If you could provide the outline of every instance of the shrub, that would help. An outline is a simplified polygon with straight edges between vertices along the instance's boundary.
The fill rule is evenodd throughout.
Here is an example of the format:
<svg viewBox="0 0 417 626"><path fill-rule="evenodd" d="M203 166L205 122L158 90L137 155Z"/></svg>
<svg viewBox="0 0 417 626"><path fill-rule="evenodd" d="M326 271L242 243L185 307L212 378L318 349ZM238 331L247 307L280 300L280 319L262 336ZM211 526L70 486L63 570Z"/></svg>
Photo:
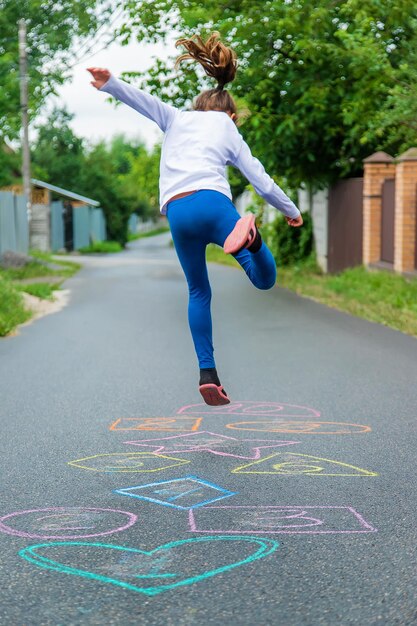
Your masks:
<svg viewBox="0 0 417 626"><path fill-rule="evenodd" d="M90 246L81 248L78 251L83 254L96 253L114 253L121 252L123 249L121 244L117 241L103 241L99 242L93 242Z"/></svg>
<svg viewBox="0 0 417 626"><path fill-rule="evenodd" d="M288 226L283 215L279 214L273 223L265 225L261 230L263 237L270 248L278 266L293 265L299 262L307 259L312 255L314 247L312 218L310 212L304 212L303 217L304 223L302 227L297 228Z"/></svg>

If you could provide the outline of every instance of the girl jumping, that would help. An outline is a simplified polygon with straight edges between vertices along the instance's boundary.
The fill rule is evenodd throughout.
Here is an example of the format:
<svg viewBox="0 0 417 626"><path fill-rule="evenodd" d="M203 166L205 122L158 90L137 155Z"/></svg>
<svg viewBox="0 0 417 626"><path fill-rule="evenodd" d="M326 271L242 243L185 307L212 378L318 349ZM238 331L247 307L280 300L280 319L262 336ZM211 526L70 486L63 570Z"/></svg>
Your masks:
<svg viewBox="0 0 417 626"><path fill-rule="evenodd" d="M222 246L227 254L232 254L240 264L255 287L262 289L272 289L276 280L276 266L272 254L261 238L252 213L241 218L232 202L232 196L226 173L226 166L233 165L249 180L258 194L285 215L288 225L296 227L301 226L303 221L299 210L267 173L259 160L253 157L250 150L237 129L237 110L234 100L224 86L234 80L237 68L236 53L221 42L218 33L213 33L205 42L198 36L178 40L175 46L184 46L187 52L178 58L176 66L186 58L200 62L206 74L217 81L217 86L200 94L196 99L192 111L182 111L116 78L106 69L93 67L87 68L94 78L91 84L100 91L107 92L155 122L164 133L160 166L160 213L167 215L176 251L187 281L189 290L188 320L200 368L199 391L208 405L222 405L230 402L217 374L213 353L211 311L211 292L206 263L206 247L210 242Z"/></svg>

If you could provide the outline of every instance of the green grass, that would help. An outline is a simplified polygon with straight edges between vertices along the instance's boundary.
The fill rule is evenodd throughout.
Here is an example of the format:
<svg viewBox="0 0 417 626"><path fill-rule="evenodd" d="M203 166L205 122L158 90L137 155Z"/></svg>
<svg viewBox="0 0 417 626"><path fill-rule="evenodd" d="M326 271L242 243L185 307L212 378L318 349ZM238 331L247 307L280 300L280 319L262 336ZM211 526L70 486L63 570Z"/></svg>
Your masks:
<svg viewBox="0 0 417 626"><path fill-rule="evenodd" d="M134 241L143 238L150 237L168 232L170 231L169 227L159 227L150 231L143 233L135 233L137 234L130 233L128 236L128 241Z"/></svg>
<svg viewBox="0 0 417 626"><path fill-rule="evenodd" d="M0 275L8 278L12 280L20 280L48 276L56 274L53 270L51 270L44 266L40 265L35 262L31 262L23 267L19 268L0 269Z"/></svg>
<svg viewBox="0 0 417 626"><path fill-rule="evenodd" d="M362 267L355 267L336 275L322 274L316 266L314 260L310 259L295 266L278 268L277 284L326 305L362 318L385 325L417 337L417 279L382 271L369 271ZM208 246L207 260L239 267L236 261L216 246Z"/></svg>
<svg viewBox="0 0 417 626"><path fill-rule="evenodd" d="M56 259L52 254L31 250L30 255L41 260L49 262L60 267L54 270L39 264L34 261L21 268L0 269L0 338L12 333L16 326L27 320L32 316L31 312L25 309L21 291L25 292L43 299L53 299L53 290L58 289L61 283L80 269L81 264ZM46 277L56 278L54 283L42 282L27 284L23 284L19 281Z"/></svg>
<svg viewBox="0 0 417 626"><path fill-rule="evenodd" d="M206 257L208 262L214 262L235 267L240 269L240 266L233 256L225 254L222 248L214 244L208 244L206 251Z"/></svg>
<svg viewBox="0 0 417 626"><path fill-rule="evenodd" d="M31 313L25 309L22 296L9 280L5 279L0 276L0 337L3 337L12 332L17 325L23 323L31 317Z"/></svg>
<svg viewBox="0 0 417 626"><path fill-rule="evenodd" d="M20 290L37 297L43 299L49 300L53 300L53 292L60 288L54 283L32 283L34 284L22 285L16 285Z"/></svg>
<svg viewBox="0 0 417 626"><path fill-rule="evenodd" d="M96 242L86 247L80 248L79 252L83 254L98 253L115 253L120 252L124 249L119 242L113 241L104 241L100 242Z"/></svg>

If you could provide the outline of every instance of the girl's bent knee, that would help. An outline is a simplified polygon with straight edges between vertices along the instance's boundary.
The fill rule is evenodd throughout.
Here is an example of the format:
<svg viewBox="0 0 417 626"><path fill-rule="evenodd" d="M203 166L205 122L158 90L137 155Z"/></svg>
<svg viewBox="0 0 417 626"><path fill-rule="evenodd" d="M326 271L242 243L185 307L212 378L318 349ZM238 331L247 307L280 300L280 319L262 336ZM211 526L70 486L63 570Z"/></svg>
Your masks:
<svg viewBox="0 0 417 626"><path fill-rule="evenodd" d="M255 280L254 284L258 289L263 290L268 290L272 289L275 285L277 276L276 272L274 272L268 276L261 279Z"/></svg>

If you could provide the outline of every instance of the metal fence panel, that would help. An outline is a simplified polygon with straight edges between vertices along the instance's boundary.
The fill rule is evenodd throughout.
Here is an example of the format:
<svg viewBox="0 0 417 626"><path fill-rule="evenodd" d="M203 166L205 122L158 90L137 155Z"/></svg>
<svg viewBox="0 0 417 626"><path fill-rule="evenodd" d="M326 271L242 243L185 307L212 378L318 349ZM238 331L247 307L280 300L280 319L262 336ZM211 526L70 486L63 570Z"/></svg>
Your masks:
<svg viewBox="0 0 417 626"><path fill-rule="evenodd" d="M129 217L128 228L129 233L135 234L137 233L138 225L138 218L137 214L134 213Z"/></svg>
<svg viewBox="0 0 417 626"><path fill-rule="evenodd" d="M395 179L385 179L382 188L381 225L381 261L394 265L395 236Z"/></svg>
<svg viewBox="0 0 417 626"><path fill-rule="evenodd" d="M16 251L25 254L29 251L29 224L27 210L27 195L19 195L15 194L14 199L16 240Z"/></svg>
<svg viewBox="0 0 417 626"><path fill-rule="evenodd" d="M100 225L101 231L101 237L103 241L106 241L107 240L107 236L106 219L104 213L102 209L98 209L100 210L101 217L100 221L101 227Z"/></svg>
<svg viewBox="0 0 417 626"><path fill-rule="evenodd" d="M363 219L363 178L352 178L339 181L329 189L328 253L328 272L333 273L339 272L349 267L353 267L362 263Z"/></svg>
<svg viewBox="0 0 417 626"><path fill-rule="evenodd" d="M0 192L0 252L1 254L7 250L16 251L16 232L15 219L14 198L14 194L11 192Z"/></svg>
<svg viewBox="0 0 417 626"><path fill-rule="evenodd" d="M81 206L73 208L73 221L74 243L74 249L76 250L83 247L88 247L90 244L90 210L88 206Z"/></svg>
<svg viewBox="0 0 417 626"><path fill-rule="evenodd" d="M65 247L64 234L64 228L63 213L64 207L62 201L53 201L51 204L51 251L57 251L62 249Z"/></svg>
<svg viewBox="0 0 417 626"><path fill-rule="evenodd" d="M91 207L90 210L90 237L93 242L95 241L99 242L104 241L106 237L105 226L105 220L104 215L102 209Z"/></svg>

